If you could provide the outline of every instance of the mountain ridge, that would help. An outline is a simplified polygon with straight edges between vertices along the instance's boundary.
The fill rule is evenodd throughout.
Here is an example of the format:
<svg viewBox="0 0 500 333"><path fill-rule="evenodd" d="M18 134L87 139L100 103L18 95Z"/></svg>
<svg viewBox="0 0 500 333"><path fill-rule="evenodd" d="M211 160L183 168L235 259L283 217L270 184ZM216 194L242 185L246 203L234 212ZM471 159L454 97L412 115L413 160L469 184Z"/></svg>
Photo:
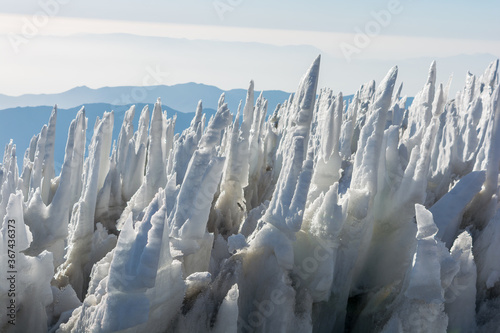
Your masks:
<svg viewBox="0 0 500 333"><path fill-rule="evenodd" d="M230 109L235 113L240 100L245 101L246 89L239 89L223 90L215 86L192 82L172 85L138 86L127 86L92 88L85 86L79 86L60 93L48 94L25 94L18 96L12 96L0 94L0 109L9 109L17 107L32 107L57 105L61 108L66 109L86 104L103 103L114 105L126 105L155 102L157 98L161 98L164 104L180 112L186 113L195 112L198 101L202 100L204 107L216 110L219 97L223 93ZM290 93L279 90L264 90L263 95L268 101L268 112L272 112L278 103L288 99ZM262 91L256 91L256 99Z"/></svg>
<svg viewBox="0 0 500 333"><path fill-rule="evenodd" d="M17 153L18 157L22 157L29 145L32 136L39 132L40 130L50 117L53 107L49 106L35 106L33 107L19 107L0 110L0 119L4 120L6 125L0 133L0 145L5 146L12 139L17 148ZM85 115L88 119L88 123L86 132L87 144L89 143L93 133L94 125L97 117L102 118L104 112L114 111L114 116L113 139L117 140L120 129L125 113L132 105L125 105L119 106L103 103L89 103L67 109L58 107L56 130L55 156L56 170L59 171L63 161L69 125L81 108L85 106ZM174 109L166 105L162 105L162 109L170 116L176 113L177 117L175 129L175 133L179 133L183 130L188 127L196 112L184 113ZM135 103L135 114L132 124L137 129L140 114L144 106L148 105L152 112L154 103ZM215 113L215 109L205 108L203 110L208 120ZM22 166L22 158L17 160Z"/></svg>

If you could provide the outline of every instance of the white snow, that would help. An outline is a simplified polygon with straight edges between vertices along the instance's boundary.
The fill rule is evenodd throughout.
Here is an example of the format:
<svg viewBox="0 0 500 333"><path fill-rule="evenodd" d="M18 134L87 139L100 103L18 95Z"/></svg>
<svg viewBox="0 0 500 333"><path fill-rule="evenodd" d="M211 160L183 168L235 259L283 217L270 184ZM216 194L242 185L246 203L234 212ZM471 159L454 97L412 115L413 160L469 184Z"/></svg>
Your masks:
<svg viewBox="0 0 500 333"><path fill-rule="evenodd" d="M175 135L176 118L166 114L159 98L151 113L147 106L141 111L138 129L133 126L135 106L125 113L117 142L112 142L114 112L106 112L96 122L85 154L87 120L84 107L70 125L61 173L56 176L54 165L57 106L24 155L22 171L19 175L15 143L7 143L0 169L0 263L0 332L234 332L491 332L500 326L500 186L500 90L497 61L490 64L482 76L467 73L464 90L449 98L450 81L444 84L436 83L437 63L432 62L425 84L408 109L401 84L397 84L398 68L392 67L378 85L373 80L361 86L350 100L327 88L319 89L320 56L305 73L296 91L267 118L267 97L262 93L254 103L254 81L250 82L246 99L233 114L221 95L215 115L207 122L200 100L190 127Z"/></svg>

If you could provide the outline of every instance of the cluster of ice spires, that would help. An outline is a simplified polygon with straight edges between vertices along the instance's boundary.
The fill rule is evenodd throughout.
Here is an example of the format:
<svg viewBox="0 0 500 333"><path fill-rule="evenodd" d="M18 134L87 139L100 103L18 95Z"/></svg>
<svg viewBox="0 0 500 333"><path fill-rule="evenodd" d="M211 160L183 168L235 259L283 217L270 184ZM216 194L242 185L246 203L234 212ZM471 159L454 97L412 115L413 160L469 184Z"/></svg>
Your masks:
<svg viewBox="0 0 500 333"><path fill-rule="evenodd" d="M259 95L254 106L254 87L251 81L246 101L233 118L222 95L215 115L207 123L200 102L191 125L179 135L174 135L175 117L168 119L159 99L152 110L143 108L137 130L133 128L134 106L126 112L117 143L112 141L113 111L98 119L85 158L87 121L83 107L71 124L61 174L55 177L54 154L57 108L27 149L19 176L15 144L8 143L0 170L0 262L0 331L5 332L343 332L449 332L496 331L500 325L500 216L499 193L500 142L500 92L497 60L479 77L467 74L465 87L452 99L448 98L449 85L436 85L436 64L432 63L426 83L407 110L400 86L396 89L397 67L392 68L377 87L374 81L362 86L350 101L328 89L317 90L320 61L319 56L308 70L295 93L266 120L267 101ZM15 248L15 297L11 297L12 282L7 274L10 246ZM11 221L15 220L15 243L10 235ZM7 307L14 298L15 311Z"/></svg>

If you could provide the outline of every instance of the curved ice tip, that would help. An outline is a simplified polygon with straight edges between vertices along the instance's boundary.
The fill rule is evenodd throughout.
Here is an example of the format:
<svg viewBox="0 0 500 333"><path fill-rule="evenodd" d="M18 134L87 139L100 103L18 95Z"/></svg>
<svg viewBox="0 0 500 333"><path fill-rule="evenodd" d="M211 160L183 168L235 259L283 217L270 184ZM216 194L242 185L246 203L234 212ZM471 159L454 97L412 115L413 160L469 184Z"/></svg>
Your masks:
<svg viewBox="0 0 500 333"><path fill-rule="evenodd" d="M242 100L240 100L237 111L236 116L235 116L233 124L235 127L236 129L236 124L239 123L240 116L241 116Z"/></svg>
<svg viewBox="0 0 500 333"><path fill-rule="evenodd" d="M161 98L159 97L158 96L157 101L156 103L161 104Z"/></svg>
<svg viewBox="0 0 500 333"><path fill-rule="evenodd" d="M394 81L397 77L399 69L397 65L393 67L392 67L390 71L391 73L391 77L394 77Z"/></svg>
<svg viewBox="0 0 500 333"><path fill-rule="evenodd" d="M254 79L250 80L249 87L248 89L250 90L251 88L253 91L254 87L254 80L252 80Z"/></svg>
<svg viewBox="0 0 500 333"><path fill-rule="evenodd" d="M317 71L319 71L319 67L321 60L321 54L319 54L312 64L310 68L310 70L311 72L313 68L316 68Z"/></svg>
<svg viewBox="0 0 500 333"><path fill-rule="evenodd" d="M304 78L307 77L317 77L319 74L320 61L321 59L321 54L317 56L317 57L311 65L305 75Z"/></svg>
<svg viewBox="0 0 500 333"><path fill-rule="evenodd" d="M81 109L77 112L77 117L80 117L85 118L85 107L82 105Z"/></svg>
<svg viewBox="0 0 500 333"><path fill-rule="evenodd" d="M397 78L398 72L398 66L393 66L389 71L386 76L380 84L380 86L385 86L389 85L393 86L394 85Z"/></svg>
<svg viewBox="0 0 500 333"><path fill-rule="evenodd" d="M431 64L429 69L428 80L427 82L430 83L435 83L436 78L437 66L436 60L433 60Z"/></svg>
<svg viewBox="0 0 500 333"><path fill-rule="evenodd" d="M496 60L492 62L493 67L496 69L498 69L499 65L499 63L500 59L497 58Z"/></svg>
<svg viewBox="0 0 500 333"><path fill-rule="evenodd" d="M218 108L222 107L222 106L225 102L225 92L223 92L220 97L218 103Z"/></svg>
<svg viewBox="0 0 500 333"><path fill-rule="evenodd" d="M202 101L201 98L198 102L196 109L195 116L197 117L201 116L201 115L203 111Z"/></svg>
<svg viewBox="0 0 500 333"><path fill-rule="evenodd" d="M403 82L401 82L399 86L397 91L397 95L400 96L403 88Z"/></svg>

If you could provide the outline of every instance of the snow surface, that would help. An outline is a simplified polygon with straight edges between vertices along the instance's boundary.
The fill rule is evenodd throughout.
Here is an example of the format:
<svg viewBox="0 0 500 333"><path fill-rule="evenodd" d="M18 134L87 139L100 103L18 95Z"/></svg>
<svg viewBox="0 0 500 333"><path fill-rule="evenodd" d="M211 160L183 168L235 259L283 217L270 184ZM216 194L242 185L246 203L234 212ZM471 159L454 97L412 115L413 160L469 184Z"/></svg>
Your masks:
<svg viewBox="0 0 500 333"><path fill-rule="evenodd" d="M401 97L402 85L396 85L398 68L394 66L377 86L374 80L362 86L347 106L341 93L316 88L321 65L319 56L304 75L295 94L278 106L266 121L268 103L262 94L255 100L253 81L234 118L222 94L215 114L207 121L200 101L190 127L175 135L176 117L168 117L159 99L151 111L147 106L141 111L138 129L134 129L135 107L126 112L117 142L113 142L113 111L95 121L88 154L84 153L88 123L83 107L69 127L63 167L56 177L54 166L57 107L27 150L19 173L15 144L7 144L0 170L0 260L5 269L15 251L15 279L3 269L0 284L0 332L220 332L493 332L500 327L500 218L499 192L500 146L500 90L497 60L480 77L467 73L465 87L452 100L448 96L450 83L436 84L437 63L432 63L425 84L407 110L405 97ZM15 237L9 226L15 220ZM14 310L6 307L15 301Z"/></svg>

